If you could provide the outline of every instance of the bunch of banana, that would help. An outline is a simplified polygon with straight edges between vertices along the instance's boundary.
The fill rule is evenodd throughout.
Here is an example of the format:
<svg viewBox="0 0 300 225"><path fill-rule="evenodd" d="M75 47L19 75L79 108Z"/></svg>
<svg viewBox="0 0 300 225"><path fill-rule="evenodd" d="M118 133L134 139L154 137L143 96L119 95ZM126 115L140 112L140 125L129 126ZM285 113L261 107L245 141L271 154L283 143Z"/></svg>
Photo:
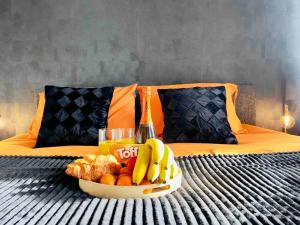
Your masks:
<svg viewBox="0 0 300 225"><path fill-rule="evenodd" d="M168 146L163 144L160 140L152 138L153 139L148 139L144 146L141 148L139 150L136 163L134 169L132 179L134 183L139 184L147 174L147 179L151 182L155 181L157 178L160 182L164 183L168 181L176 176L181 172L175 161L173 152Z"/></svg>

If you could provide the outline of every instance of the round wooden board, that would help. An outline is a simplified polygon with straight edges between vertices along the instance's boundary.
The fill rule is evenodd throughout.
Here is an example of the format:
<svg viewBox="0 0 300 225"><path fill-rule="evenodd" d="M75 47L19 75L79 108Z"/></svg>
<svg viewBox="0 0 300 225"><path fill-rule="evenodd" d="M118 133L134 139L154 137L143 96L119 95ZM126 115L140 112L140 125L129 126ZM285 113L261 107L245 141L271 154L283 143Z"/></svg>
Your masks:
<svg viewBox="0 0 300 225"><path fill-rule="evenodd" d="M81 190L93 196L101 198L125 198L123 199L130 198L149 198L162 196L170 193L176 190L181 186L182 174L180 174L165 184L153 184L149 185L129 186L106 185L90 181L79 179L79 185ZM147 190L152 190L149 194Z"/></svg>

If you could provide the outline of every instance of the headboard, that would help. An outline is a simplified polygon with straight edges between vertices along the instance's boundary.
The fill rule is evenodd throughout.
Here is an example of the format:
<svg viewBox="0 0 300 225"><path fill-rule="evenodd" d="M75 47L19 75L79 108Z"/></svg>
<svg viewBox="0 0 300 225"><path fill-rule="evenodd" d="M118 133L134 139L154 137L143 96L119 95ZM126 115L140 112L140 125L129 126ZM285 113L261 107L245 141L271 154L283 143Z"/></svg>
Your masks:
<svg viewBox="0 0 300 225"><path fill-rule="evenodd" d="M239 117L242 123L250 124L255 125L256 123L256 93L255 86L251 84L238 84L238 96L236 104L236 110Z"/></svg>

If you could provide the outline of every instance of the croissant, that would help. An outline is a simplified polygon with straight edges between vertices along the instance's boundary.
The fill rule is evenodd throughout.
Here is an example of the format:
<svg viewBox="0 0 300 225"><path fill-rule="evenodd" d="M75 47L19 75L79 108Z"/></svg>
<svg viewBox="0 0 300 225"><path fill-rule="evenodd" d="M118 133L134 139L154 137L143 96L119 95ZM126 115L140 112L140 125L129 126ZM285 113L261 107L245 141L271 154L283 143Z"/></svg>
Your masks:
<svg viewBox="0 0 300 225"><path fill-rule="evenodd" d="M92 180L91 167L91 165L89 164L82 164L80 165L81 173L82 176L80 177L85 180Z"/></svg>
<svg viewBox="0 0 300 225"><path fill-rule="evenodd" d="M80 164L78 165L85 164L90 164L87 160L83 159L77 159L73 162L76 164Z"/></svg>
<svg viewBox="0 0 300 225"><path fill-rule="evenodd" d="M121 165L113 155L98 155L100 156L92 155L87 155L82 158L83 159L78 159L76 160L72 163L68 165L66 170L65 173L69 175L80 179L89 180L97 182L99 182L103 174L116 174L119 170L121 167Z"/></svg>
<svg viewBox="0 0 300 225"><path fill-rule="evenodd" d="M112 155L99 155L97 156L96 156L94 161L93 164L96 165L101 165L111 163L119 164L119 163L116 158Z"/></svg>
<svg viewBox="0 0 300 225"><path fill-rule="evenodd" d="M94 181L100 181L101 178L104 173L102 172L101 167L96 165L92 165L91 168L91 180Z"/></svg>
<svg viewBox="0 0 300 225"><path fill-rule="evenodd" d="M81 179L82 176L81 171L80 165L73 163L68 165L67 164L67 168L65 172L66 174L77 178Z"/></svg>
<svg viewBox="0 0 300 225"><path fill-rule="evenodd" d="M88 154L89 155L85 155L83 158L84 160L91 164L95 161L96 157L96 155Z"/></svg>

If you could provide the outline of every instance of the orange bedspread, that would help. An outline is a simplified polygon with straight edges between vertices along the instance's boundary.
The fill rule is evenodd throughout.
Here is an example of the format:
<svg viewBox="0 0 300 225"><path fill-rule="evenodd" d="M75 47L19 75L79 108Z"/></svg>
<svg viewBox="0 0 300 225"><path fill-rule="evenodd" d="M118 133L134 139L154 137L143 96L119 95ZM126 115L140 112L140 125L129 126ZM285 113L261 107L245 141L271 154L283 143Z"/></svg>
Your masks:
<svg viewBox="0 0 300 225"><path fill-rule="evenodd" d="M245 134L238 134L237 137L239 144L237 145L211 144L190 143L186 143L168 144L174 151L176 156L206 154L238 154L261 153L283 152L296 151L300 151L300 136L289 135L284 133L249 125L243 125L243 127L249 131ZM96 154L98 148L94 146L68 146L44 148L40 148L34 149L34 147L36 140L31 138L28 134L22 134L0 142L0 155L3 156L13 155L18 156L81 156L87 154Z"/></svg>

